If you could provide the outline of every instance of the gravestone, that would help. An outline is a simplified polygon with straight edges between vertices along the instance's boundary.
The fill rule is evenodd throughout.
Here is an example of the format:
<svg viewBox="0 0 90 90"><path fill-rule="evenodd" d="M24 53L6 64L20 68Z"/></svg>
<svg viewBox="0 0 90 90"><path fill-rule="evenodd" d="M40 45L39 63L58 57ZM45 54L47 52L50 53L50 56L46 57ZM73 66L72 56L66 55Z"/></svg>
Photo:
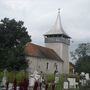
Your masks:
<svg viewBox="0 0 90 90"><path fill-rule="evenodd" d="M68 78L70 88L76 88L76 78Z"/></svg>
<svg viewBox="0 0 90 90"><path fill-rule="evenodd" d="M2 80L2 86L4 86L5 88L7 80L7 76L6 73L7 75L7 70L6 69L3 71L4 73Z"/></svg>
<svg viewBox="0 0 90 90"><path fill-rule="evenodd" d="M35 81L40 79L40 76L37 71L33 71L35 72L29 76L29 86L32 87L34 86Z"/></svg>
<svg viewBox="0 0 90 90"><path fill-rule="evenodd" d="M11 83L9 83L9 90L12 90L13 86L13 84Z"/></svg>
<svg viewBox="0 0 90 90"><path fill-rule="evenodd" d="M81 76L85 76L85 72L81 72L80 76L81 74Z"/></svg>
<svg viewBox="0 0 90 90"><path fill-rule="evenodd" d="M81 75L81 79L80 82L81 80L81 85L84 86L86 85L86 79L85 72L81 72L80 77Z"/></svg>
<svg viewBox="0 0 90 90"><path fill-rule="evenodd" d="M86 81L87 80L83 79L81 80L80 81L82 86L85 86L86 85Z"/></svg>
<svg viewBox="0 0 90 90"><path fill-rule="evenodd" d="M35 80L39 80L40 76L38 72L36 71L34 71L33 76L35 79Z"/></svg>
<svg viewBox="0 0 90 90"><path fill-rule="evenodd" d="M89 80L90 78L89 77L89 73L86 73L85 76L86 80Z"/></svg>
<svg viewBox="0 0 90 90"><path fill-rule="evenodd" d="M68 81L64 81L64 87L63 85L64 90L68 90L69 88L69 82Z"/></svg>
<svg viewBox="0 0 90 90"><path fill-rule="evenodd" d="M34 86L35 78L31 75L30 74L29 82L29 86L32 87Z"/></svg>
<svg viewBox="0 0 90 90"><path fill-rule="evenodd" d="M59 76L55 76L55 83L58 83L59 79Z"/></svg>

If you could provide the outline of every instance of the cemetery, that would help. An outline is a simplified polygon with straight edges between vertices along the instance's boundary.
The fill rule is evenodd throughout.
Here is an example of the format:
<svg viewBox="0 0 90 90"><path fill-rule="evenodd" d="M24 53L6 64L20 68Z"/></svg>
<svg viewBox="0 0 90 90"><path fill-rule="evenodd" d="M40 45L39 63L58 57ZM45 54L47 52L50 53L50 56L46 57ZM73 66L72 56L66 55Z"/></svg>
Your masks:
<svg viewBox="0 0 90 90"><path fill-rule="evenodd" d="M59 81L60 77L56 77L55 79L54 75L45 75L43 78L43 75L38 73L36 70L33 74L28 75L26 72L22 71L20 73L14 72L16 73L12 72L8 72L7 70L4 70L4 72L0 72L0 90L37 90L38 87L38 90L58 90L60 86L61 89L61 85L58 83L62 83L60 80ZM63 80L63 77L62 78ZM22 88L24 89L21 89ZM56 88L58 89L55 89Z"/></svg>
<svg viewBox="0 0 90 90"><path fill-rule="evenodd" d="M87 72L86 75L83 71L80 75L61 75L57 74L55 75L51 74L50 76L50 74L48 75L41 73L39 73L36 71L33 72L35 73L29 74L28 73L24 71L18 72L8 72L6 69L2 72L0 72L0 90L90 90L90 80L89 75Z"/></svg>

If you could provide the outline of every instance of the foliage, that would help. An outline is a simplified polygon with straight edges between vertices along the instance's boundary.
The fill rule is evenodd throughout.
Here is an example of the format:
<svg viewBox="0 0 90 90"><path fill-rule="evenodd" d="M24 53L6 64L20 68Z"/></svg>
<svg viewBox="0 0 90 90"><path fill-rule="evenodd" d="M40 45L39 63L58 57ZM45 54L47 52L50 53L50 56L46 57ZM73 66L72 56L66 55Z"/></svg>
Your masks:
<svg viewBox="0 0 90 90"><path fill-rule="evenodd" d="M25 23L22 21L16 21L15 19L11 19L11 20L8 18L3 18L5 19L1 20L0 25L0 69L2 69L2 70L6 68L9 70L19 70L26 69L27 67L27 61L25 60L24 47L27 42L31 41L30 36L29 36L27 31L26 30L26 26L25 28L23 24Z"/></svg>
<svg viewBox="0 0 90 90"><path fill-rule="evenodd" d="M2 81L3 73L4 72L0 71L0 81Z"/></svg>
<svg viewBox="0 0 90 90"><path fill-rule="evenodd" d="M24 78L28 78L28 76L27 72L26 72L22 70L23 71L13 71L7 72L6 76L8 81L11 83L13 83L14 79L18 80L17 81L18 84L20 81L26 79ZM4 74L1 70L0 72L0 80L1 82Z"/></svg>
<svg viewBox="0 0 90 90"><path fill-rule="evenodd" d="M50 74L48 75L47 76L47 82L49 82L49 83L54 81L55 79L55 75L54 74Z"/></svg>
<svg viewBox="0 0 90 90"><path fill-rule="evenodd" d="M63 90L64 77L64 75L60 75L58 83L56 85L56 90Z"/></svg>
<svg viewBox="0 0 90 90"><path fill-rule="evenodd" d="M80 57L76 63L76 71L80 73L83 72L89 73L90 75L90 56L86 56L86 57L81 58Z"/></svg>
<svg viewBox="0 0 90 90"><path fill-rule="evenodd" d="M18 72L16 75L16 78L17 82L21 82L20 81L25 79L26 77L28 80L28 73L24 71L20 71L22 72Z"/></svg>
<svg viewBox="0 0 90 90"><path fill-rule="evenodd" d="M78 45L77 49L73 52L71 52L71 55L72 59L76 60L76 65L75 63L76 68L76 72L80 73L83 72L90 73L90 43L82 43Z"/></svg>
<svg viewBox="0 0 90 90"><path fill-rule="evenodd" d="M82 43L80 44L79 44L77 48L76 48L74 52L71 52L72 61L73 60L78 60L78 59L83 57L90 56L90 43Z"/></svg>
<svg viewBox="0 0 90 90"><path fill-rule="evenodd" d="M15 74L17 74L13 71L9 71L11 72L8 72L7 76L6 76L8 81L11 83L13 82L15 78Z"/></svg>

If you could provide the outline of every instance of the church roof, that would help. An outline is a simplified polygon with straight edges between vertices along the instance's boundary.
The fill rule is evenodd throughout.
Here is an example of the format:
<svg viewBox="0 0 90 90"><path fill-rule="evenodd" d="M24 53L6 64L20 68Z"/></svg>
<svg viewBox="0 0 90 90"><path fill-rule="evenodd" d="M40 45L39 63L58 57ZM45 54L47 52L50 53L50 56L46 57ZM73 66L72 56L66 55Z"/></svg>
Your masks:
<svg viewBox="0 0 90 90"><path fill-rule="evenodd" d="M45 35L63 35L67 37L69 37L64 30L61 23L60 13L60 9L59 9L56 21L51 30L46 33Z"/></svg>
<svg viewBox="0 0 90 90"><path fill-rule="evenodd" d="M58 60L62 62L64 61L62 60L60 60L62 59L58 56L54 50L44 47L38 45L28 42L25 47L25 54L28 56L40 58L45 58L54 60Z"/></svg>

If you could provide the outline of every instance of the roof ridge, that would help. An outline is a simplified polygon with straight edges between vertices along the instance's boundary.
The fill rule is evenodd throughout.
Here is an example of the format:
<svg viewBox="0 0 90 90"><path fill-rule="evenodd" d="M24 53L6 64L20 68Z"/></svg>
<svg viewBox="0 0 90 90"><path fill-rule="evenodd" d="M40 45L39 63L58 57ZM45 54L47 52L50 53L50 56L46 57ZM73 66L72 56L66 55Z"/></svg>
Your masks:
<svg viewBox="0 0 90 90"><path fill-rule="evenodd" d="M51 50L53 50L55 52L53 49L43 46L39 45L29 42L29 43L39 47L44 48Z"/></svg>
<svg viewBox="0 0 90 90"><path fill-rule="evenodd" d="M35 57L45 58L53 60L58 60L62 62L63 62L63 61L54 50L46 47L34 44L35 43L28 42L25 48L25 51L26 55L30 56Z"/></svg>

